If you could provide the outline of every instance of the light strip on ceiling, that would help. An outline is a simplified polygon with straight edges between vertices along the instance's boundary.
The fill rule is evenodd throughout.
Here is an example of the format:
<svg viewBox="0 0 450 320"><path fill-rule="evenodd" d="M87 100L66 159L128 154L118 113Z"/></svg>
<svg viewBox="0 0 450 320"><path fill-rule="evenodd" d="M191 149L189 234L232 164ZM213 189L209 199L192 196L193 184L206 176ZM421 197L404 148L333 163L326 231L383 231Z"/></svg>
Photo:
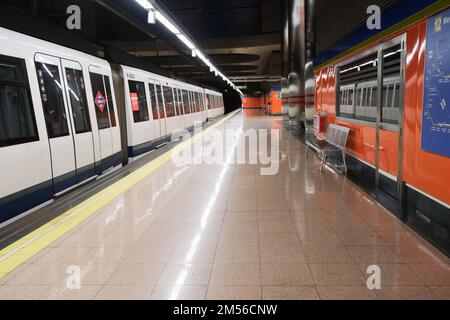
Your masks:
<svg viewBox="0 0 450 320"><path fill-rule="evenodd" d="M152 2L148 0L135 0L138 4L146 10L155 10L155 14L156 20L162 24L171 32L176 35L179 40L190 50L192 51L192 57L198 57L205 65L209 67L211 72L215 74L216 76L221 78L235 90L240 94L243 95L242 91L237 88L231 80L230 80L214 66L208 58L202 53L200 49L195 46L193 41L190 40L187 35L183 34L173 22L168 18L164 14L161 10L158 10Z"/></svg>

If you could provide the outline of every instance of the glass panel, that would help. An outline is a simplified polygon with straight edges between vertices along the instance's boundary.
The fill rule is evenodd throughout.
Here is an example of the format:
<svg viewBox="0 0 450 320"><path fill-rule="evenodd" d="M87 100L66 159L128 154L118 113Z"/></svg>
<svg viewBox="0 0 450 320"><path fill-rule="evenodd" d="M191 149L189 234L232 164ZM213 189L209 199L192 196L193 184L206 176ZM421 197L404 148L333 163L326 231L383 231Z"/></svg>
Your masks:
<svg viewBox="0 0 450 320"><path fill-rule="evenodd" d="M115 127L116 125L115 109L113 101L113 99L111 91L110 80L109 76L104 76L105 85L107 96L107 106L109 113L111 124L112 127Z"/></svg>
<svg viewBox="0 0 450 320"><path fill-rule="evenodd" d="M207 105L208 109L212 109L211 99L211 95L207 94L206 97L207 101Z"/></svg>
<svg viewBox="0 0 450 320"><path fill-rule="evenodd" d="M346 118L355 118L368 121L376 122L376 112L377 106L374 106L371 102L371 88L377 86L378 64L378 53L376 52L348 64L340 67L339 72L339 87L337 91L343 94L345 96L337 97L337 101L340 105L344 105L344 107L337 106L338 116L342 113ZM356 87L355 101L353 101L354 89L349 89L350 86ZM349 107L353 105L355 107Z"/></svg>
<svg viewBox="0 0 450 320"><path fill-rule="evenodd" d="M9 146L39 140L35 119L34 110L30 98L30 94L28 82L26 75L25 60L0 55L0 147ZM15 82L13 85L11 81Z"/></svg>
<svg viewBox="0 0 450 320"><path fill-rule="evenodd" d="M378 89L377 87L373 87L372 90L371 103L371 107L377 108L378 106Z"/></svg>
<svg viewBox="0 0 450 320"><path fill-rule="evenodd" d="M163 89L165 105L166 114L168 118L176 116L176 113L174 104L174 100L173 95L172 88L164 86L163 85Z"/></svg>
<svg viewBox="0 0 450 320"><path fill-rule="evenodd" d="M157 102L156 93L154 84L150 83L149 84L149 88L151 103L152 112L153 120L158 120L159 118L159 114Z"/></svg>
<svg viewBox="0 0 450 320"><path fill-rule="evenodd" d="M182 91L183 101L184 112L185 114L189 114L191 113L189 99L188 91L184 90Z"/></svg>
<svg viewBox="0 0 450 320"><path fill-rule="evenodd" d="M24 74L24 64L21 60L4 56L0 56L0 81L19 81L24 82L26 78Z"/></svg>
<svg viewBox="0 0 450 320"><path fill-rule="evenodd" d="M29 92L27 88L19 86L3 85L0 80L0 147L3 147L28 142L38 140L38 137L35 120L34 111L29 99Z"/></svg>
<svg viewBox="0 0 450 320"><path fill-rule="evenodd" d="M99 74L94 73L90 73L91 84L92 88L93 97L95 108L98 127L100 130L102 129L111 128L110 120L107 108L107 102L103 80L103 76Z"/></svg>
<svg viewBox="0 0 450 320"><path fill-rule="evenodd" d="M75 131L77 134L89 132L91 131L91 124L90 120L87 100L83 75L82 71L73 69L65 68L68 87L68 93L70 100L75 128Z"/></svg>
<svg viewBox="0 0 450 320"><path fill-rule="evenodd" d="M189 92L191 101L191 107L192 113L195 113L196 111L196 105L195 98L193 92Z"/></svg>
<svg viewBox="0 0 450 320"><path fill-rule="evenodd" d="M198 98L199 96L200 104L200 111L205 111L204 101L203 97L203 93L199 93Z"/></svg>
<svg viewBox="0 0 450 320"><path fill-rule="evenodd" d="M142 82L133 81L129 81L130 96L131 106L133 114L133 118L135 123L143 122L149 120L149 115L146 95L145 88L145 84Z"/></svg>
<svg viewBox="0 0 450 320"><path fill-rule="evenodd" d="M401 56L402 48L400 43L388 49L383 51L383 88L388 88L386 95L386 99L383 103L382 110L382 122L399 125L400 107L400 86L401 64Z"/></svg>
<svg viewBox="0 0 450 320"><path fill-rule="evenodd" d="M158 104L159 108L160 115L160 119L162 119L166 118L166 116L165 109L163 104L162 93L161 86L159 85L155 85L157 93Z"/></svg>
<svg viewBox="0 0 450 320"><path fill-rule="evenodd" d="M184 114L184 112L182 106L182 102L181 91L178 89L174 89L176 93L176 94L178 113L177 113L179 116Z"/></svg>
<svg viewBox="0 0 450 320"><path fill-rule="evenodd" d="M70 135L69 130L63 96L63 91L58 66L36 62L36 67L38 79L40 86L41 99L49 138L55 138Z"/></svg>

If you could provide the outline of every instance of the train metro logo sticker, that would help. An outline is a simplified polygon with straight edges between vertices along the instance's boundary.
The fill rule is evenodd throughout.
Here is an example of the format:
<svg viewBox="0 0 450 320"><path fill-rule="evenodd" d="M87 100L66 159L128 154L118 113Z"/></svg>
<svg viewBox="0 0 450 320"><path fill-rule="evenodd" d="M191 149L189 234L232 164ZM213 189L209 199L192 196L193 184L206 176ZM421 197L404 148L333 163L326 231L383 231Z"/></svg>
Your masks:
<svg viewBox="0 0 450 320"><path fill-rule="evenodd" d="M138 94L132 92L131 95L132 111L135 112L139 111L140 108L138 98Z"/></svg>
<svg viewBox="0 0 450 320"><path fill-rule="evenodd" d="M102 113L103 112L106 104L106 100L103 96L99 90L98 92L95 99L95 104L99 109Z"/></svg>

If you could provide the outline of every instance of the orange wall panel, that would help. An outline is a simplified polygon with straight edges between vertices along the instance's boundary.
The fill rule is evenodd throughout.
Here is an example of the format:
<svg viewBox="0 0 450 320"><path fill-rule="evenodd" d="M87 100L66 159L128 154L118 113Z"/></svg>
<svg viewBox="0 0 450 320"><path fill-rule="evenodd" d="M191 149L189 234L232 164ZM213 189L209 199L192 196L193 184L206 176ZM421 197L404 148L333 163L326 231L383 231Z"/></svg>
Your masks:
<svg viewBox="0 0 450 320"><path fill-rule="evenodd" d="M277 95L280 93L276 91L271 91L270 99L271 103L271 113L274 114L280 114L282 111L282 103L281 98L277 98Z"/></svg>
<svg viewBox="0 0 450 320"><path fill-rule="evenodd" d="M244 108L248 109L253 108L261 108L263 104L263 98L259 97L245 97L242 99L243 107Z"/></svg>
<svg viewBox="0 0 450 320"><path fill-rule="evenodd" d="M407 53L406 61L404 103L403 178L406 183L445 203L450 204L450 159L423 151L421 147L421 139L424 75L426 47L426 20L417 23L400 32L390 35L385 41L406 32L406 47ZM336 120L336 78L334 73L330 75L328 66L315 71L316 81L316 95L315 99L316 113L327 111L329 123L335 123L351 128L348 146L349 152L358 158L370 164L375 165L376 130L374 126L366 126L344 121ZM380 165L381 169L393 175L397 176L398 154L398 132L381 131L380 138ZM360 50L355 54L367 50L370 46ZM350 55L341 59L335 63L349 58ZM337 65L333 64L334 71Z"/></svg>

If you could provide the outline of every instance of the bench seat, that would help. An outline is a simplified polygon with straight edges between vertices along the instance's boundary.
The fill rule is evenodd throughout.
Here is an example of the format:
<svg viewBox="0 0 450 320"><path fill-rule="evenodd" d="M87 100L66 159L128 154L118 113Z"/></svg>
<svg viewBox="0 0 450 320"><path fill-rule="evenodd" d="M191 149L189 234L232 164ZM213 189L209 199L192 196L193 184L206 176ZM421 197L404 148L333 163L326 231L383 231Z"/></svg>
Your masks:
<svg viewBox="0 0 450 320"><path fill-rule="evenodd" d="M311 136L307 136L306 145L307 143L306 159L309 153L309 149L315 150L321 160L321 172L323 172L328 159L330 153L335 153L337 152L342 154L344 168L343 170L346 174L348 169L346 162L346 146L348 137L350 130L349 128L332 124L328 126L325 140L319 139L313 135Z"/></svg>

